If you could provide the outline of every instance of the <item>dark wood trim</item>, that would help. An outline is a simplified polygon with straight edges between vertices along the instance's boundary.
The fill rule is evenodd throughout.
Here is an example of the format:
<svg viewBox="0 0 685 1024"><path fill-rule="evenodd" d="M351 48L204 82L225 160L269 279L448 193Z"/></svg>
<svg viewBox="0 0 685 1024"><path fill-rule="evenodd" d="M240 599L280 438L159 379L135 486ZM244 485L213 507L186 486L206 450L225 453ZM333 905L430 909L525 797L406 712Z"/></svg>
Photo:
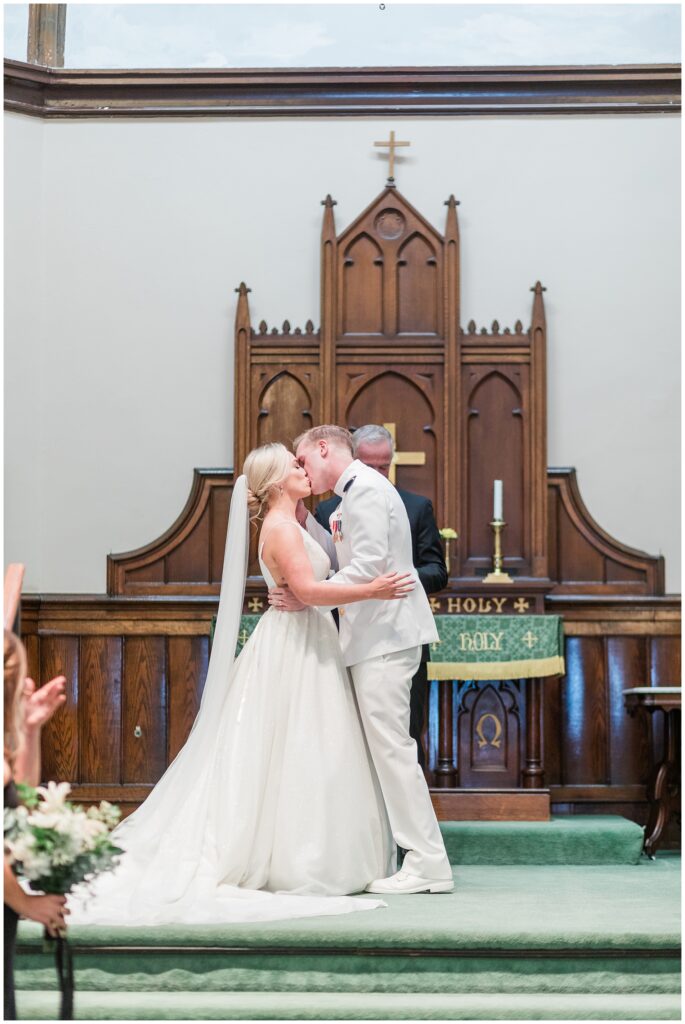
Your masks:
<svg viewBox="0 0 685 1024"><path fill-rule="evenodd" d="M646 787L640 784L622 785L608 785L604 784L592 785L561 785L549 784L551 804L588 802L593 803L618 803L647 802Z"/></svg>
<svg viewBox="0 0 685 1024"><path fill-rule="evenodd" d="M456 789L430 788L430 794L438 821L550 821L550 789Z"/></svg>
<svg viewBox="0 0 685 1024"><path fill-rule="evenodd" d="M83 954L102 953L129 955L133 953L147 954L204 955L210 953L253 956L281 956L286 952L293 957L397 957L428 958L517 960L530 958L559 960L578 959L586 960L653 959L681 959L681 947L576 947L570 944L562 948L555 947L493 948L489 947L463 948L400 947L391 944L387 947L334 947L323 944L313 947L293 947L291 938L286 940L290 945L275 944L270 946L246 945L242 946L205 944L164 946L158 945L106 945L76 941L70 937L71 951ZM17 947L18 954L35 954L36 945L23 941Z"/></svg>
<svg viewBox="0 0 685 1024"><path fill-rule="evenodd" d="M119 804L133 803L137 805L143 802L153 789L153 785L138 785L94 784L90 785L82 784L72 784L70 799L86 802L90 801L97 802L104 800Z"/></svg>
<svg viewBox="0 0 685 1024"><path fill-rule="evenodd" d="M81 618L124 619L141 616L147 619L189 618L214 614L218 601L218 595L191 594L133 595L35 593L21 595L22 632L35 632L40 614L42 628L44 621L53 622L61 618L68 621ZM641 596L616 594L594 595L546 595L544 599L548 612L564 616L565 621L643 620L648 622L669 621L681 623L681 595L647 595ZM247 587L250 592L264 591L265 587L262 577L248 577ZM520 590L528 589L529 581L521 581ZM439 593L447 595L452 591L448 588Z"/></svg>
<svg viewBox="0 0 685 1024"><path fill-rule="evenodd" d="M207 117L418 116L519 115L680 113L680 64L512 67L285 69L122 69L112 70L40 68L20 61L5 60L5 109L40 117Z"/></svg>
<svg viewBox="0 0 685 1024"><path fill-rule="evenodd" d="M209 953L252 956L281 956L286 952L293 957L394 957L409 956L413 958L488 959L504 960L533 958L557 960L580 959L585 960L654 959L681 959L681 947L576 947L570 944L562 948L555 947L495 948L487 947L461 948L400 947L391 944L387 947L334 947L323 944L313 947L294 947L291 939L287 939L290 945L275 944L270 946L246 945L242 946L197 944L193 945L178 944L173 946L120 944L110 945L82 942L70 938L71 951L83 954L102 953L127 955L134 954L205 955ZM24 941L17 946L17 953L26 955L35 953L37 945Z"/></svg>

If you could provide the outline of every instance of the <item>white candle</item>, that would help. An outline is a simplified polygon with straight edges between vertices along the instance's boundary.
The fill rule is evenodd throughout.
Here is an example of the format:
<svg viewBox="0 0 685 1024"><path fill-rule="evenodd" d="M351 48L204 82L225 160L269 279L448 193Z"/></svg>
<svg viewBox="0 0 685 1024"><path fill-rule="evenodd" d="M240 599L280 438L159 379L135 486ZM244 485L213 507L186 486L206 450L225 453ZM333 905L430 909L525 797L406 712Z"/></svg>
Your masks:
<svg viewBox="0 0 685 1024"><path fill-rule="evenodd" d="M501 480L494 480L494 509L493 516L494 520L498 520L503 521L503 484Z"/></svg>

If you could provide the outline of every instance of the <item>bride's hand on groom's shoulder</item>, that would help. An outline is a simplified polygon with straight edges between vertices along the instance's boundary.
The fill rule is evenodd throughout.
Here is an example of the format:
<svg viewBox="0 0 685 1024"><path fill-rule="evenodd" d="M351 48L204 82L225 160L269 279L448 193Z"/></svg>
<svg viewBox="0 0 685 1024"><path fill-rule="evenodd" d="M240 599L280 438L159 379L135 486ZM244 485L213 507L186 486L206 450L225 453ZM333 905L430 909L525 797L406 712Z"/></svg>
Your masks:
<svg viewBox="0 0 685 1024"><path fill-rule="evenodd" d="M307 606L298 599L286 585L285 587L274 588L268 591L268 602L273 607L283 611L299 611L304 610Z"/></svg>

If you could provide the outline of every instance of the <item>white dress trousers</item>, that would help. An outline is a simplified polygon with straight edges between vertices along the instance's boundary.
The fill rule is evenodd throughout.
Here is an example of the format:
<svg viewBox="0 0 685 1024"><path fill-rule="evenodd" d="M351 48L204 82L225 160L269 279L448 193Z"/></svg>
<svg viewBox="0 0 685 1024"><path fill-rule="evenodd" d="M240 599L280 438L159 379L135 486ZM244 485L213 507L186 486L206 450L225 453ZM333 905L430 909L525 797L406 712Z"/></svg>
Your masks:
<svg viewBox="0 0 685 1024"><path fill-rule="evenodd" d="M374 657L353 665L350 669L364 730L381 788L395 842L406 851L402 869L410 874L433 880L448 880L452 878L451 868L423 772L418 763L416 744L409 734L411 682L420 662L421 646Z"/></svg>

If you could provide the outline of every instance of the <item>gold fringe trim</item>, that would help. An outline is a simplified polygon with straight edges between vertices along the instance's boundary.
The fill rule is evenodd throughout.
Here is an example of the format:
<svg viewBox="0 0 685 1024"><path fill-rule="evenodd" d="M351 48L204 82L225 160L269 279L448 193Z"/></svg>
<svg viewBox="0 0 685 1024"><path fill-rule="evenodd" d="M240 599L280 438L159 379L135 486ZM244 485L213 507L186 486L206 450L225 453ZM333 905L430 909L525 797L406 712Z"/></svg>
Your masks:
<svg viewBox="0 0 685 1024"><path fill-rule="evenodd" d="M476 663L462 662L427 663L427 676L429 680L496 680L556 676L565 674L564 657L556 655L548 658L499 662Z"/></svg>

